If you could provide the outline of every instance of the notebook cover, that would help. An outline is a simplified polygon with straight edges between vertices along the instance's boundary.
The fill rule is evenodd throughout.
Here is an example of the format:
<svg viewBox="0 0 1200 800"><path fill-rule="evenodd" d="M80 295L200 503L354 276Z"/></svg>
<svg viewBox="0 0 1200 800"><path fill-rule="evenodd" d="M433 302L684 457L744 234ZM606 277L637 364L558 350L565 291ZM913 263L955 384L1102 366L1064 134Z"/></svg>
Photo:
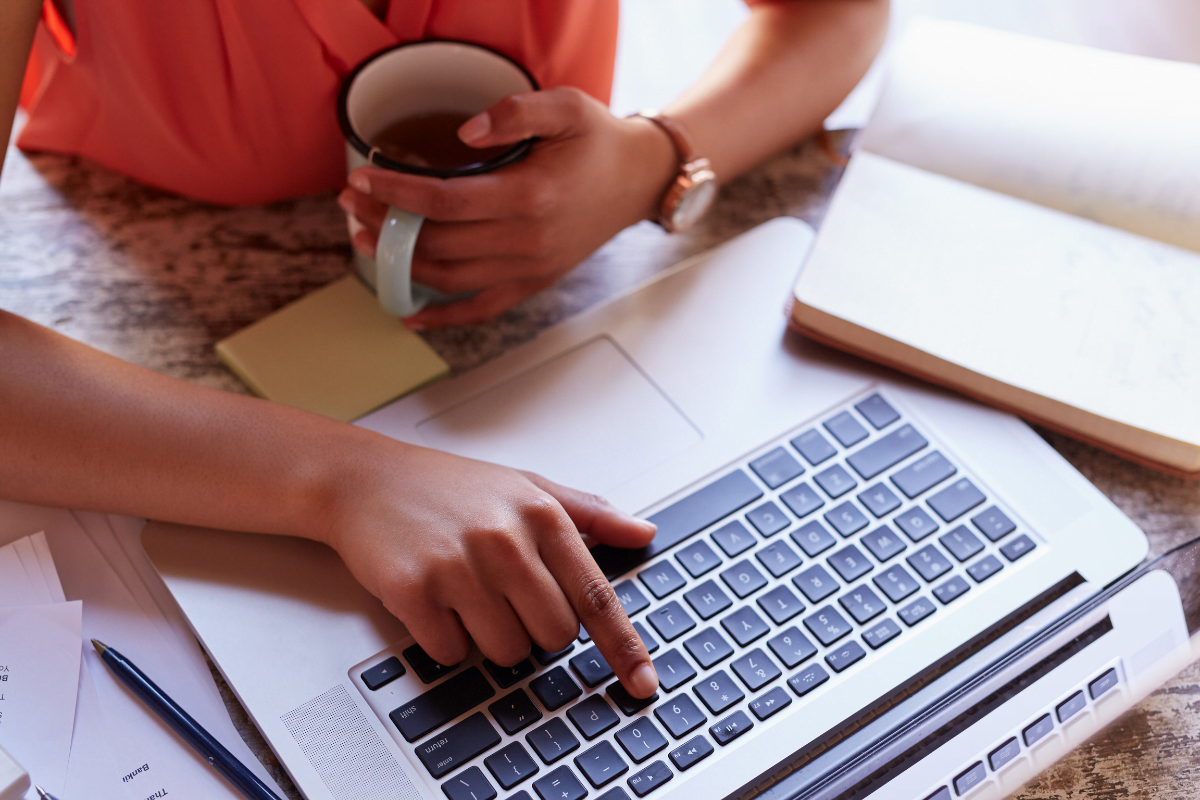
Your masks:
<svg viewBox="0 0 1200 800"><path fill-rule="evenodd" d="M450 367L424 340L381 309L376 298L351 274L310 294L216 344L218 357L258 396L343 421L351 421L391 401L447 375Z"/></svg>

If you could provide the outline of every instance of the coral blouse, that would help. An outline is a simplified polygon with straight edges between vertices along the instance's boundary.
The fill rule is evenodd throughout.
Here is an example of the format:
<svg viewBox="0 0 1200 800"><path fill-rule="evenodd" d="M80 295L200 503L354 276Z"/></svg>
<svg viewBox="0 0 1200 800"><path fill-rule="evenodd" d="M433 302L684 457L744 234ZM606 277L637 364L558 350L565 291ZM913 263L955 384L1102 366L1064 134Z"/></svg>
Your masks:
<svg viewBox="0 0 1200 800"><path fill-rule="evenodd" d="M153 186L202 200L226 204L264 203L344 185L344 147L334 111L340 80L368 55L401 42L432 38L460 39L487 45L525 65L544 88L571 84L607 103L615 58L618 0L392 0L385 20L375 17L360 0L75 0L76 34L73 41L47 10L48 25L39 26L24 93L29 119L17 142L21 149L79 154Z"/></svg>

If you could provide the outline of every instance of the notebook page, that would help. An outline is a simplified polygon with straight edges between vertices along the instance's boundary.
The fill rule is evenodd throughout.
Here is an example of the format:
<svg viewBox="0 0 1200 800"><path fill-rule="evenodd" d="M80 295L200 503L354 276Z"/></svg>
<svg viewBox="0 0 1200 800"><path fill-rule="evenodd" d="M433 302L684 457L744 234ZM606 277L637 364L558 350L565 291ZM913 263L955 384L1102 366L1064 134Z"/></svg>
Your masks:
<svg viewBox="0 0 1200 800"><path fill-rule="evenodd" d="M1191 250L1200 252L1200 66L1138 57L1031 38L959 23L921 20L912 24L895 50L881 99L862 138L861 148L907 164Z"/></svg>

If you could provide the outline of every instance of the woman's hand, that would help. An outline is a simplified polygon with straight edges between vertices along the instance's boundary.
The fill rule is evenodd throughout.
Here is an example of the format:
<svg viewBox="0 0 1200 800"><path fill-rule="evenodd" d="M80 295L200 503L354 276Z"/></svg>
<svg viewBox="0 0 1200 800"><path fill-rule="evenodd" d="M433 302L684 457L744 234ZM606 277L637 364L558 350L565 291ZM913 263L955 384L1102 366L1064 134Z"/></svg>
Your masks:
<svg viewBox="0 0 1200 800"><path fill-rule="evenodd" d="M510 144L532 137L540 138L525 161L482 175L448 179L429 178L375 168L362 168L353 172L339 202L366 227L355 235L354 247L372 257L387 207L391 205L425 216L413 261L412 280L450 293L477 292L471 299L444 306L428 308L405 321L412 328L465 325L488 320L553 282L623 228L643 219L656 217L659 204L678 163L672 143L655 124L640 118L617 119L600 103L577 89L560 88L510 96L461 126L459 137L476 148Z"/></svg>
<svg viewBox="0 0 1200 800"><path fill-rule="evenodd" d="M658 682L648 654L611 587L589 553L581 533L596 541L620 547L642 547L654 536L654 526L623 513L600 498L563 487L538 476L426 449L383 442L384 449L355 460L339 488L323 540L336 548L357 579L399 618L431 657L444 664L456 664L468 655L471 638L487 658L506 667L528 656L531 640L548 651L562 650L576 638L581 621L618 678L635 698L651 696Z"/></svg>

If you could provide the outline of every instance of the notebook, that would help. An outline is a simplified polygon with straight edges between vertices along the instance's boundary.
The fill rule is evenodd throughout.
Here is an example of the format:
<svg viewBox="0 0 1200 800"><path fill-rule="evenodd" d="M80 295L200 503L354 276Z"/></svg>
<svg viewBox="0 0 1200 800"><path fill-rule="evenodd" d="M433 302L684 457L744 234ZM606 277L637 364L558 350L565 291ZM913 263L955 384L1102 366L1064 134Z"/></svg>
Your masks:
<svg viewBox="0 0 1200 800"><path fill-rule="evenodd" d="M1164 471L1200 476L1200 347L1200 139L1200 66L1116 54L954 23L922 21L912 25L898 45L883 95L833 198L812 253L795 287L792 325L813 338L926 378Z"/></svg>

